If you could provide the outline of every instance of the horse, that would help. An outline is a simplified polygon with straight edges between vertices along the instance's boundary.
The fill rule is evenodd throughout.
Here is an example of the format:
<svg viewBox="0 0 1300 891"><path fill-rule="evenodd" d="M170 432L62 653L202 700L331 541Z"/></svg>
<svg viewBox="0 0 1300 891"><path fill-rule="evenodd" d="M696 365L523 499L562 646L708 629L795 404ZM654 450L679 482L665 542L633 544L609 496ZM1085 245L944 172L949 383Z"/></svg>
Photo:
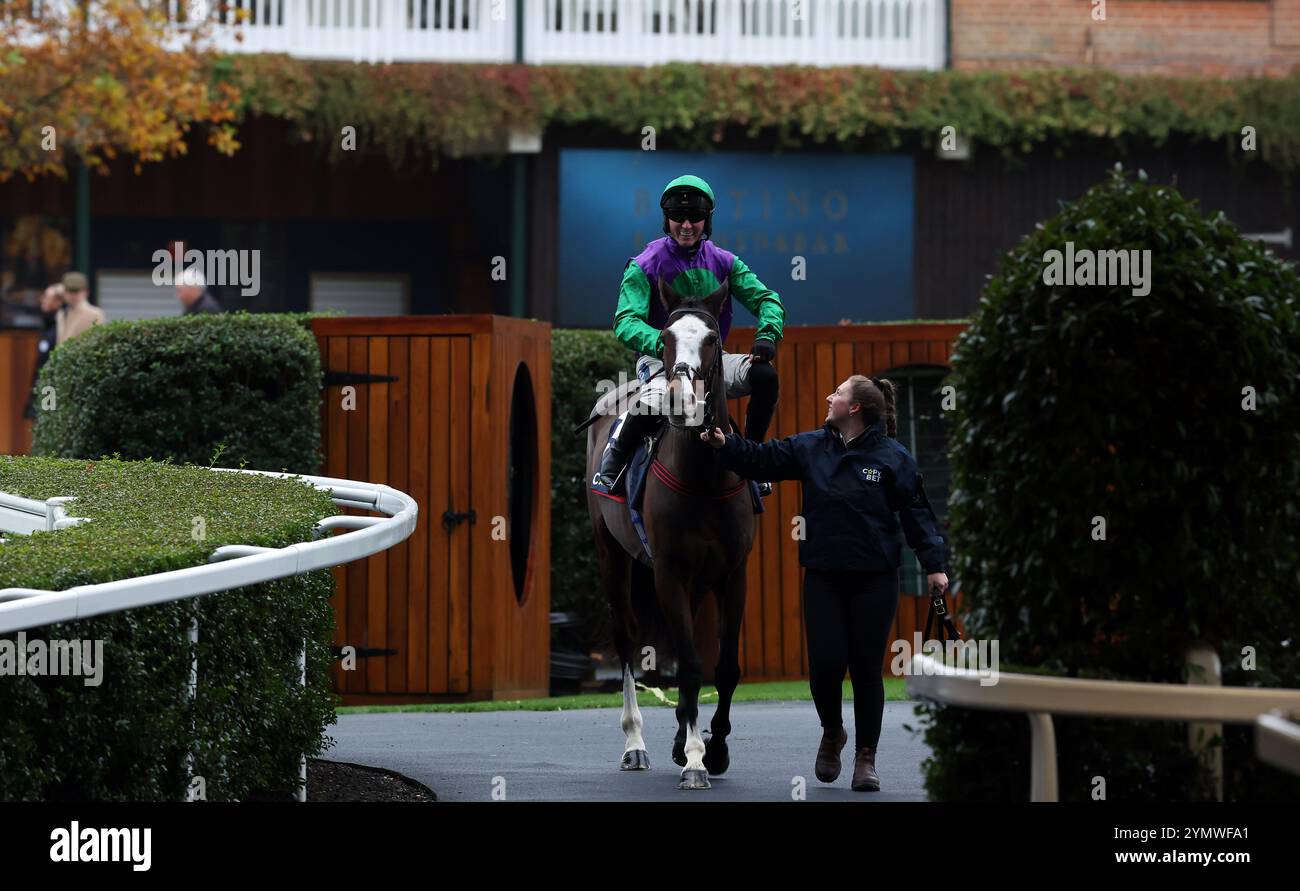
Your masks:
<svg viewBox="0 0 1300 891"><path fill-rule="evenodd" d="M687 302L661 279L657 294L669 317L663 331L663 364L669 380L663 403L667 424L656 445L655 465L648 477L641 511L654 565L649 568L637 557L645 552L624 505L588 490L588 502L604 590L612 613L614 643L622 665L623 701L621 724L626 739L620 770L645 770L650 766L642 734L643 720L637 702L632 659L648 623L662 630L678 658L678 726L671 758L682 768L678 789L710 789L708 775L722 775L729 766L730 705L740 678L739 638L745 603L747 562L758 526L747 483L722 466L718 452L700 438L701 431L729 427L718 316L728 292L727 282L704 300ZM696 611L710 590L718 600L720 648L714 679L719 698L706 743L699 730L698 701L703 672L693 636ZM613 415L600 417L588 429L587 480L597 472Z"/></svg>

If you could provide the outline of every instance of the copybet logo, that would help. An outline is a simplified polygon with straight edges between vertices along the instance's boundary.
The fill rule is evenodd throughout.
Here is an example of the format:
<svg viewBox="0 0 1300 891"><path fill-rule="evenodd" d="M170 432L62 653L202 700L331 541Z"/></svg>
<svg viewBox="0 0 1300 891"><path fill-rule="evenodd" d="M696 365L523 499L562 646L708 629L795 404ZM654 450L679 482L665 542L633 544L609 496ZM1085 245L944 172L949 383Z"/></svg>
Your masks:
<svg viewBox="0 0 1300 891"><path fill-rule="evenodd" d="M82 828L77 821L73 821L69 829L57 828L52 831L50 837L53 842L50 851L51 862L128 862L133 864L133 870L139 872L148 871L151 866L151 829Z"/></svg>
<svg viewBox="0 0 1300 891"><path fill-rule="evenodd" d="M868 468L863 468L862 471L863 477L866 482L877 483L881 481L881 469L874 467L870 467Z"/></svg>

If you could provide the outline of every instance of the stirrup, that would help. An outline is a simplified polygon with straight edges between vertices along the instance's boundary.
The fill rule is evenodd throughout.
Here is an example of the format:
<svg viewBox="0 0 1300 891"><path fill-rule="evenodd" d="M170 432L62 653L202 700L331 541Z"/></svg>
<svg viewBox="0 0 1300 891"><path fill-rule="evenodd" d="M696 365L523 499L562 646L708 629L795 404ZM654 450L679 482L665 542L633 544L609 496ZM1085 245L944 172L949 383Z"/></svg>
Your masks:
<svg viewBox="0 0 1300 891"><path fill-rule="evenodd" d="M773 490L773 485L769 482L758 482L758 489L760 497L767 497L771 495Z"/></svg>

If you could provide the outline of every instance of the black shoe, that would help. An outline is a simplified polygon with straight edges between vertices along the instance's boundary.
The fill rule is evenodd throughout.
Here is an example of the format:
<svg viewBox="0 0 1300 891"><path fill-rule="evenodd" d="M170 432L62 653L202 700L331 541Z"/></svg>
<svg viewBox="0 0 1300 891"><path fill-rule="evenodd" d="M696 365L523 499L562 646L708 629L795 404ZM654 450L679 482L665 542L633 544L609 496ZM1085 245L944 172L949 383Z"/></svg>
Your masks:
<svg viewBox="0 0 1300 891"><path fill-rule="evenodd" d="M624 420L617 434L603 455L597 475L597 481L612 493L620 479L625 466L639 442L654 429L658 417L648 414L629 414Z"/></svg>

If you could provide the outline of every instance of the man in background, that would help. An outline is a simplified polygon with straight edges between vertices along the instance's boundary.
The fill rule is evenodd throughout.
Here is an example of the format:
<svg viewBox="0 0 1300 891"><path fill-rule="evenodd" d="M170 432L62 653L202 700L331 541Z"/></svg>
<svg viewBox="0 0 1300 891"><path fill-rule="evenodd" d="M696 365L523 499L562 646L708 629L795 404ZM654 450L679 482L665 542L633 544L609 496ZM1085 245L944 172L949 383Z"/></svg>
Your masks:
<svg viewBox="0 0 1300 891"><path fill-rule="evenodd" d="M225 310L220 303L206 287L204 275L197 267L191 267L184 270L176 286L176 295L182 306L182 315L217 313L221 313Z"/></svg>
<svg viewBox="0 0 1300 891"><path fill-rule="evenodd" d="M64 306L56 314L56 345L60 345L88 330L95 325L104 323L106 319L104 312L89 302L88 278L81 272L72 271L65 274L62 281Z"/></svg>

